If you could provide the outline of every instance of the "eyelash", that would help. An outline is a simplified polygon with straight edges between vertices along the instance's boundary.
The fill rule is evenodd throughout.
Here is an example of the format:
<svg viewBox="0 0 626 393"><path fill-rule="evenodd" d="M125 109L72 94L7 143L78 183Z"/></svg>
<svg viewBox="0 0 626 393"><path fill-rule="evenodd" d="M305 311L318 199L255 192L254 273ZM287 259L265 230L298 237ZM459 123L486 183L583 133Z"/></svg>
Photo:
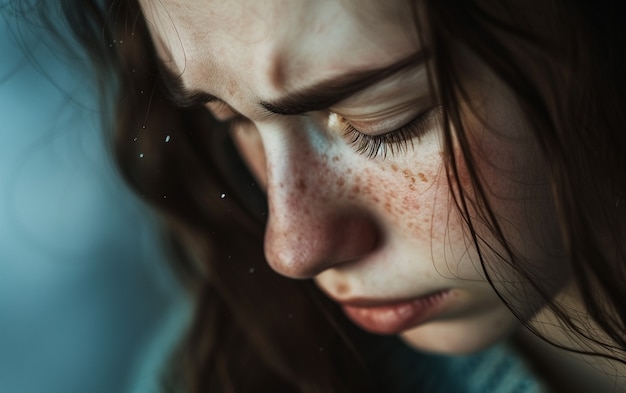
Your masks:
<svg viewBox="0 0 626 393"><path fill-rule="evenodd" d="M341 131L343 135L359 154L363 154L370 159L373 159L380 155L384 160L389 154L393 157L396 154L404 153L414 148L414 140L419 141L424 134L432 128L432 122L438 120L440 116L441 110L441 106L435 106L422 113L405 125L395 130L379 135L369 135L360 131L353 126L346 120L342 121ZM234 130L244 124L248 124L249 120L243 116L237 115L227 121L230 131Z"/></svg>
<svg viewBox="0 0 626 393"><path fill-rule="evenodd" d="M344 136L355 149L357 153L363 154L370 159L375 158L380 155L384 160L390 153L392 157L396 154L408 152L409 148L413 149L415 138L418 142L421 138L431 127L431 123L440 117L441 107L435 106L422 113L405 125L395 130L379 135L369 135L362 132L351 125L347 120L342 123L342 131Z"/></svg>

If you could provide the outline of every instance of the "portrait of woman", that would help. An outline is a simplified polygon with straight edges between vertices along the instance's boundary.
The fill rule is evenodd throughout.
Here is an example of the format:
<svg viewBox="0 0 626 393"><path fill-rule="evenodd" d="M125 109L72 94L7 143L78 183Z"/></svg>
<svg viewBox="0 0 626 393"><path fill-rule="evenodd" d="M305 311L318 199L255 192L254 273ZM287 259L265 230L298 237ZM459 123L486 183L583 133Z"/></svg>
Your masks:
<svg viewBox="0 0 626 393"><path fill-rule="evenodd" d="M473 392L609 392L626 390L626 263L625 212L626 170L624 25L613 2L569 1L407 1L332 0L324 1L181 0L67 1L60 2L65 19L92 60L101 88L103 108L119 170L132 189L158 213L171 245L173 266L195 300L195 317L171 362L165 392L364 392L368 391Z"/></svg>

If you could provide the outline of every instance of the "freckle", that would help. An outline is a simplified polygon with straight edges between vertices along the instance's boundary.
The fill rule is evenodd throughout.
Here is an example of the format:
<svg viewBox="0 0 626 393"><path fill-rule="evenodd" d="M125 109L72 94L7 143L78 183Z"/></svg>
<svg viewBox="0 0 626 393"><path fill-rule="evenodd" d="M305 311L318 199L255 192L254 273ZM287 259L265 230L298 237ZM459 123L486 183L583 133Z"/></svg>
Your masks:
<svg viewBox="0 0 626 393"><path fill-rule="evenodd" d="M418 175L420 179L424 182L428 182L428 179L426 177L423 173L419 173Z"/></svg>
<svg viewBox="0 0 626 393"><path fill-rule="evenodd" d="M413 183L417 182L416 181L415 177L412 176L411 178L411 182Z"/></svg>
<svg viewBox="0 0 626 393"><path fill-rule="evenodd" d="M339 161L339 156L334 156L333 159L334 163L335 162Z"/></svg>
<svg viewBox="0 0 626 393"><path fill-rule="evenodd" d="M296 188L301 192L305 192L307 188L306 183L301 179L299 179L296 184Z"/></svg>
<svg viewBox="0 0 626 393"><path fill-rule="evenodd" d="M348 168L347 171L348 174L351 174L352 173L352 169L350 168Z"/></svg>
<svg viewBox="0 0 626 393"><path fill-rule="evenodd" d="M391 167L394 172L397 172L398 171L398 167L394 164L393 163Z"/></svg>
<svg viewBox="0 0 626 393"><path fill-rule="evenodd" d="M341 283L337 285L336 290L337 295L342 295L348 292L349 291L349 287L347 284Z"/></svg>
<svg viewBox="0 0 626 393"><path fill-rule="evenodd" d="M234 95L237 89L236 83L234 81L230 81L227 86L228 92L230 95Z"/></svg>
<svg viewBox="0 0 626 393"><path fill-rule="evenodd" d="M391 203L388 201L386 201L385 205L385 209L387 212L387 213L391 214Z"/></svg>
<svg viewBox="0 0 626 393"><path fill-rule="evenodd" d="M379 203L380 201L381 200L377 197L375 196L374 195L373 200L375 203Z"/></svg>
<svg viewBox="0 0 626 393"><path fill-rule="evenodd" d="M351 193L358 194L360 191L360 187L358 185L354 185L356 186L353 186L351 191L353 192Z"/></svg>
<svg viewBox="0 0 626 393"><path fill-rule="evenodd" d="M409 187L411 191L415 191L416 189L415 185L414 184L410 184Z"/></svg>
<svg viewBox="0 0 626 393"><path fill-rule="evenodd" d="M345 183L345 180L342 178L338 178L336 182L336 183L338 187L342 187Z"/></svg>

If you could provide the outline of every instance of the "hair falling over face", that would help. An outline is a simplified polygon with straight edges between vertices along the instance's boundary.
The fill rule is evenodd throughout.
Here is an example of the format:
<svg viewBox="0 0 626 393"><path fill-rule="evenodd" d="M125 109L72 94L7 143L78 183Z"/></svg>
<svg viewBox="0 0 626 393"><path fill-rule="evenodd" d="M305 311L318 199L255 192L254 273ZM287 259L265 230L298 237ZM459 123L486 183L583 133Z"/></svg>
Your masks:
<svg viewBox="0 0 626 393"><path fill-rule="evenodd" d="M622 47L626 31L613 2L571 1L422 1L410 7L420 47L426 49L427 86L436 98L436 114L442 148L443 172L453 208L480 265L482 277L511 313L534 332L543 335L540 317L545 314L573 341L562 342L546 333L547 340L575 351L593 353L626 365L626 202L626 140L624 110L626 102L626 59ZM348 322L341 308L322 293L313 280L293 280L273 272L264 255L264 235L270 212L265 187L241 159L228 127L204 106L179 107L171 102L171 81L158 54L161 41L154 40L155 24L135 1L60 1L60 6L76 37L92 58L107 102L114 102L113 147L120 172L134 190L158 212L172 245L173 264L195 299L195 317L171 362L170 387L188 392L281 391L317 392L380 391L358 347L368 335ZM469 76L480 66L490 71L493 83L507 90L522 116L534 160L541 163L555 228L554 249L540 251L558 254L565 268L540 269L533 265L533 244L528 238L516 239L517 227L511 230L507 210L492 194L502 184L490 177L488 161L505 155L486 146L476 147L474 131L490 115L490 122L507 121L475 104L478 90ZM404 133L377 139L355 126L356 120L344 132L373 161L385 145L396 156L411 150L390 143L399 138L421 142L428 138L422 127L404 128ZM581 303L572 308L559 294L569 287ZM530 166L512 154L501 162ZM322 274L318 282L325 292L333 291L332 287ZM532 221L529 232L542 232L542 222ZM421 171L413 179L432 179ZM504 276L515 288L502 284ZM530 184L537 179L516 179ZM409 133L419 129L419 137ZM483 132L496 132L485 126Z"/></svg>

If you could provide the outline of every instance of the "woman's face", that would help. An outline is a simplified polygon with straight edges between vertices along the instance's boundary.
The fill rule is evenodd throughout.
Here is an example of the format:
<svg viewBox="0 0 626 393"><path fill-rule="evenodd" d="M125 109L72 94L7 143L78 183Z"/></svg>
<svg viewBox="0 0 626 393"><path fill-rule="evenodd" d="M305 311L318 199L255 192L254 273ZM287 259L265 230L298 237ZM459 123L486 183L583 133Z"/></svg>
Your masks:
<svg viewBox="0 0 626 393"><path fill-rule="evenodd" d="M368 331L399 335L417 348L449 353L460 353L478 350L509 334L519 323L488 283L470 235L454 203L445 170L439 110L430 93L423 52L415 26L414 14L408 1L324 1L140 0L160 58L187 89L216 97L205 105L219 119L238 119L233 134L240 153L267 192L270 213L264 242L267 260L278 273L297 279L313 278L322 291L342 305L348 317ZM468 93L462 107L469 141L487 197L514 251L523 257L524 268L536 277L550 282L556 291L568 277L557 237L543 165L514 101L505 87L468 52L459 50L457 62ZM494 285L528 319L542 304L518 276L508 262L495 256L504 251L487 228L477 209L469 205ZM459 164L460 187L471 197L472 189L462 158Z"/></svg>

